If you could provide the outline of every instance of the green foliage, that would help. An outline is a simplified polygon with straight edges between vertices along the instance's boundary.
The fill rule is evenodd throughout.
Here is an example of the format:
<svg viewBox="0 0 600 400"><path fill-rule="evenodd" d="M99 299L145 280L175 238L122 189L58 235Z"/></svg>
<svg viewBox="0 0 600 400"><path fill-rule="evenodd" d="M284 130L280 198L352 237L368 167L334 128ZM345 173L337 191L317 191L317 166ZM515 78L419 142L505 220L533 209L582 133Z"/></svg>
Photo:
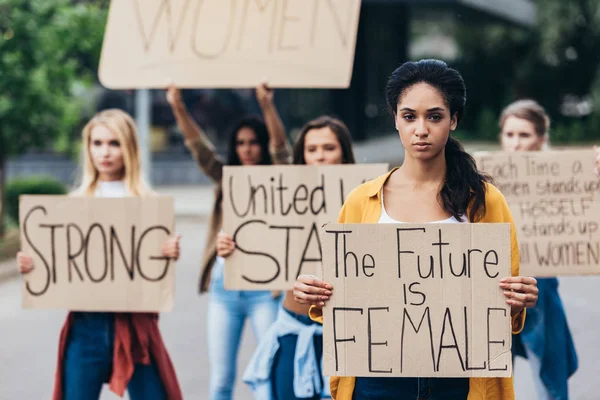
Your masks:
<svg viewBox="0 0 600 400"><path fill-rule="evenodd" d="M2 184L5 164L10 156L22 153L33 147L44 148L58 140L58 145L68 151L67 140L80 118L80 104L74 95L75 89L88 87L95 79L107 14L105 1L41 0L0 0L0 200L4 197ZM0 201L0 239L3 234L3 217L4 209Z"/></svg>
<svg viewBox="0 0 600 400"><path fill-rule="evenodd" d="M478 115L477 122L477 130L479 138L484 140L488 140L492 141L497 140L499 132L498 117L495 112L490 109L486 108Z"/></svg>
<svg viewBox="0 0 600 400"><path fill-rule="evenodd" d="M73 98L72 91L76 84L88 86L94 78L94 72L99 58L106 13L99 3L74 3L70 0L0 0L0 124L2 131L0 138L0 168L8 156L21 153L31 147L44 147L61 133L70 132L79 119L79 104Z"/></svg>
<svg viewBox="0 0 600 400"><path fill-rule="evenodd" d="M19 196L26 194L43 195L41 194L54 195L67 194L67 188L61 183L52 178L46 177L30 177L23 179L16 179L9 181L6 185L5 190L4 203L6 207L7 216L8 216L12 223L18 223L19 219Z"/></svg>
<svg viewBox="0 0 600 400"><path fill-rule="evenodd" d="M600 123L594 115L600 111L600 11L600 0L535 0L537 20L536 27L525 28L504 24L478 23L474 21L463 24L458 28L456 37L462 54L454 65L463 73L468 90L468 102L469 116L461 128L477 133L479 138L495 140L495 135L490 136L491 114L498 116L503 108L516 99L533 98L545 107L553 121L551 142L566 142L587 141L598 138ZM580 116L566 116L560 110L567 96L580 101L591 100L593 114Z"/></svg>

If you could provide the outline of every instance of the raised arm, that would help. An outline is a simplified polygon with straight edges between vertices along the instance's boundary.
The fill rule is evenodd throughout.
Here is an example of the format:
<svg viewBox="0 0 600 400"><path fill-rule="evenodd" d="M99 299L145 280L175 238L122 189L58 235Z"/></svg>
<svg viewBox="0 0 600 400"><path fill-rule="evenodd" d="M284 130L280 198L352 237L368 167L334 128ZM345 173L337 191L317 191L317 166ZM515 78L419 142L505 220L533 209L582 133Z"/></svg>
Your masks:
<svg viewBox="0 0 600 400"><path fill-rule="evenodd" d="M220 182L222 178L222 171L224 163L217 154L214 146L208 137L202 129L193 119L189 113L182 99L181 94L179 89L172 85L167 89L167 100L170 105L175 116L178 127L182 132L185 140L185 144L191 152L201 170L210 178L216 182Z"/></svg>
<svg viewBox="0 0 600 400"><path fill-rule="evenodd" d="M287 143L285 128L278 113L277 109L274 103L274 90L268 87L267 83L263 83L256 88L256 98L261 108L269 136L269 148L275 164L285 164L289 163L289 149Z"/></svg>

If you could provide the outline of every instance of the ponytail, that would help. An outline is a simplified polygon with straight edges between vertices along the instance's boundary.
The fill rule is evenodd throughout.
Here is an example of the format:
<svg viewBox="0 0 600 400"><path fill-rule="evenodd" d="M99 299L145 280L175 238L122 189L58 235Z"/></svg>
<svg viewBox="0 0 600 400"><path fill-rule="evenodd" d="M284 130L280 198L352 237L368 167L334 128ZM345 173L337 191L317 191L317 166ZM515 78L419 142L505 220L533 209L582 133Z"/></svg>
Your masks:
<svg viewBox="0 0 600 400"><path fill-rule="evenodd" d="M443 209L459 220L468 214L469 222L478 222L486 213L485 199L486 188L485 183L491 180L488 176L480 173L477 168L476 163L472 156L468 154L457 140L450 136L445 147L445 155L447 168L445 181L440 193Z"/></svg>

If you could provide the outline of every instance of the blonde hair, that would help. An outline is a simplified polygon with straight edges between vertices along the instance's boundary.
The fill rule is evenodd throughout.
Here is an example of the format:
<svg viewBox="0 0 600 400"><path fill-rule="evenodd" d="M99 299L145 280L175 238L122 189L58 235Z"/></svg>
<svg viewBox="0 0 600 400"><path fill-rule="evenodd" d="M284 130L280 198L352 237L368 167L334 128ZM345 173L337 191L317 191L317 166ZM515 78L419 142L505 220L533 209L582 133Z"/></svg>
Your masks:
<svg viewBox="0 0 600 400"><path fill-rule="evenodd" d="M550 127L550 120L544 108L540 104L533 100L519 100L508 105L502 112L499 123L501 130L507 118L513 116L522 119L524 119L532 123L538 136L542 136L547 135Z"/></svg>
<svg viewBox="0 0 600 400"><path fill-rule="evenodd" d="M73 195L86 196L93 196L98 183L99 174L93 163L90 153L91 133L94 127L101 125L107 128L117 136L119 142L123 153L124 167L124 184L130 195L135 196L143 196L152 194L149 186L145 181L142 174L140 155L136 125L132 117L124 111L117 109L108 109L98 113L87 123L82 132L83 162L81 185L74 191Z"/></svg>

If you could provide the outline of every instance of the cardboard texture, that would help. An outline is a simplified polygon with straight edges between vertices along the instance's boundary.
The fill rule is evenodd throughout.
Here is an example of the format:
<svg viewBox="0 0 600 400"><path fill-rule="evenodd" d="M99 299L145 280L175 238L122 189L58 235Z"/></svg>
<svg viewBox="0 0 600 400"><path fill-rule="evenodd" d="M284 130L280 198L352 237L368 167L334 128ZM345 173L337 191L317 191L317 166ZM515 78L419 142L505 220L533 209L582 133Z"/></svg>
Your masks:
<svg viewBox="0 0 600 400"><path fill-rule="evenodd" d="M223 229L235 239L237 250L226 259L225 278L225 288L240 290L290 290L298 275L302 273L314 274L321 270L321 241L319 227L326 222L336 222L345 197L357 186L388 171L388 164L364 164L359 165L311 166L283 166L225 167L223 183Z"/></svg>
<svg viewBox="0 0 600 400"><path fill-rule="evenodd" d="M322 227L324 280L332 284L333 293L323 310L324 374L332 376L423 377L508 377L512 374L510 309L499 286L499 279L510 275L510 224L427 224L328 224Z"/></svg>
<svg viewBox="0 0 600 400"><path fill-rule="evenodd" d="M23 277L22 304L24 308L50 308L80 311L159 312L170 311L173 306L174 278L174 261L163 258L161 248L165 241L174 234L174 212L173 199L165 197L131 198L92 198L57 196L20 196L20 222L22 250L34 259L34 270Z"/></svg>
<svg viewBox="0 0 600 400"><path fill-rule="evenodd" d="M475 157L480 169L490 174L494 178L494 183L504 195L510 207L517 229L521 259L521 275L544 277L567 275L600 274L600 179L592 172L593 149L585 150L549 151L513 153L477 153Z"/></svg>
<svg viewBox="0 0 600 400"><path fill-rule="evenodd" d="M105 87L113 89L140 88L164 88L169 78L180 88L216 88L255 87L265 79L272 87L323 88L348 88L351 80L361 0L112 0L110 7L101 56L99 78Z"/></svg>

